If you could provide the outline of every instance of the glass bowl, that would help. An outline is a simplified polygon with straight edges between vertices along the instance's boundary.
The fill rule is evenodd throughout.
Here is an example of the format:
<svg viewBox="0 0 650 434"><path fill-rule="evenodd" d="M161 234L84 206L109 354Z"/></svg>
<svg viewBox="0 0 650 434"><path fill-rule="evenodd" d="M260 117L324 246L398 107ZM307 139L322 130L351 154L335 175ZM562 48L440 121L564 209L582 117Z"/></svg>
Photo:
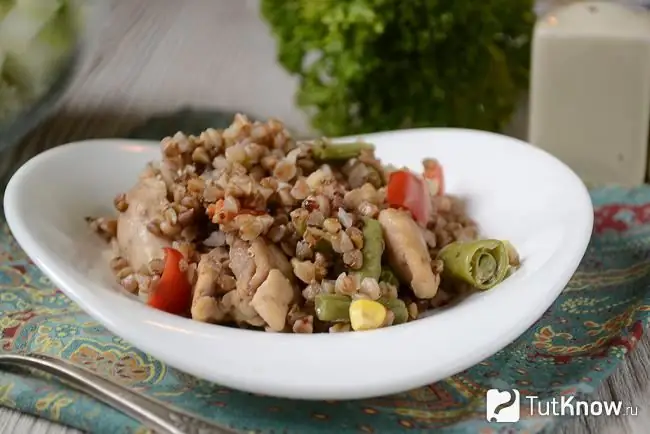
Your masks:
<svg viewBox="0 0 650 434"><path fill-rule="evenodd" d="M94 40L92 21L102 0L17 0L9 7L0 10L0 152L14 146L27 134L52 114L57 105L70 86L77 71Z"/></svg>

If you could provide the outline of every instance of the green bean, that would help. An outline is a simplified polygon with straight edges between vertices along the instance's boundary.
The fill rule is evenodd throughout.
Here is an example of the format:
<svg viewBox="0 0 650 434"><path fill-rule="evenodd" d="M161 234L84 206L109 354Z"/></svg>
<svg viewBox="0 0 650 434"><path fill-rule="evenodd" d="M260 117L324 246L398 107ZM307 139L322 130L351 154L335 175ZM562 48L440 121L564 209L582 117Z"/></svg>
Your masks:
<svg viewBox="0 0 650 434"><path fill-rule="evenodd" d="M319 320L329 322L346 322L350 320L349 315L349 309L351 302L350 297L341 295L327 294L318 294L315 298L315 306L316 314Z"/></svg>
<svg viewBox="0 0 650 434"><path fill-rule="evenodd" d="M316 140L311 148L312 154L316 160L324 161L339 160L347 160L358 157L363 150L370 150L375 149L373 145L361 142L337 143L336 145L325 140Z"/></svg>
<svg viewBox="0 0 650 434"><path fill-rule="evenodd" d="M393 312L394 316L393 324L399 324L407 322L409 316L407 308L403 300L397 299L390 299L383 297L377 301L385 307Z"/></svg>
<svg viewBox="0 0 650 434"><path fill-rule="evenodd" d="M381 226L377 220L365 217L364 222L363 234L364 242L362 250L363 260L362 268L358 272L361 279L368 277L378 280L380 277L382 269L381 264L382 256L384 251L385 245Z"/></svg>
<svg viewBox="0 0 650 434"><path fill-rule="evenodd" d="M398 279L395 274L390 267L384 266L381 271L381 273L379 279L380 282L384 282L393 286L399 287L400 283Z"/></svg>
<svg viewBox="0 0 650 434"><path fill-rule="evenodd" d="M509 264L513 267L518 267L520 264L520 260L518 252L516 250L512 244L508 241L504 240L503 242L506 248L506 249L508 256Z"/></svg>
<svg viewBox="0 0 650 434"><path fill-rule="evenodd" d="M492 239L467 242L454 242L444 247L438 254L438 258L444 262L443 276L453 280L462 281L471 285L480 290L488 290L504 280L509 270L509 264L508 249L502 241Z"/></svg>

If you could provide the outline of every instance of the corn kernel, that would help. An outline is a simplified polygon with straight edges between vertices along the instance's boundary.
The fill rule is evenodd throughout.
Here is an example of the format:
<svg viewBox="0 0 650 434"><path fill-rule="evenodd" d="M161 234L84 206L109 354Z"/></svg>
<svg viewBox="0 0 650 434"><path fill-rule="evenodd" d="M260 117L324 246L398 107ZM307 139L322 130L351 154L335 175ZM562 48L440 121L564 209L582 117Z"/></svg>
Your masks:
<svg viewBox="0 0 650 434"><path fill-rule="evenodd" d="M365 299L359 299L354 301L350 304L349 311L350 320L352 328L356 331L377 329L382 326L386 317L386 310L384 306L376 301Z"/></svg>

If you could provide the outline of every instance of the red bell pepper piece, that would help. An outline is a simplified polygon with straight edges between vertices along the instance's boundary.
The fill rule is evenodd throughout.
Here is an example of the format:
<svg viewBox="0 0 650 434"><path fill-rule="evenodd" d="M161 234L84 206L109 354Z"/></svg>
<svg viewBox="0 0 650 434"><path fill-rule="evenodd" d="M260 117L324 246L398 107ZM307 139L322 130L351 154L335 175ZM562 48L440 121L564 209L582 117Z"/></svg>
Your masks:
<svg viewBox="0 0 650 434"><path fill-rule="evenodd" d="M431 201L428 187L425 181L408 170L398 170L390 174L387 187L387 201L390 206L396 208L404 208L410 211L415 221L424 227L428 222L431 210Z"/></svg>
<svg viewBox="0 0 650 434"><path fill-rule="evenodd" d="M152 289L152 292L148 300L148 305L157 309L176 315L187 315L191 306L192 287L186 275L180 268L180 262L183 258L182 253L175 249L171 248L164 248L165 254L165 265L161 277Z"/></svg>
<svg viewBox="0 0 650 434"><path fill-rule="evenodd" d="M437 160L432 159L424 160L424 173L423 175L426 182L428 183L431 194L434 195L439 196L444 194L445 187L444 180L444 174L442 166Z"/></svg>

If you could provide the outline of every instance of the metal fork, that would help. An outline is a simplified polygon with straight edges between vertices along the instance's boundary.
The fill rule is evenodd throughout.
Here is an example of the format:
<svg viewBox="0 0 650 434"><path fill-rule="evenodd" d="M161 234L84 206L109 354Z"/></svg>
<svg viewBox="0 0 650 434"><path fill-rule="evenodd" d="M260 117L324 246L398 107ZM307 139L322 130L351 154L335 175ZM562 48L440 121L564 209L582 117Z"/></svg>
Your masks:
<svg viewBox="0 0 650 434"><path fill-rule="evenodd" d="M45 355L33 354L0 354L0 365L8 365L23 368L35 369L52 375L62 382L74 389L90 396L121 412L132 417L159 434L234 434L238 432L227 427L221 426L207 420L173 408L161 402L133 391L86 369L77 366L65 360Z"/></svg>

